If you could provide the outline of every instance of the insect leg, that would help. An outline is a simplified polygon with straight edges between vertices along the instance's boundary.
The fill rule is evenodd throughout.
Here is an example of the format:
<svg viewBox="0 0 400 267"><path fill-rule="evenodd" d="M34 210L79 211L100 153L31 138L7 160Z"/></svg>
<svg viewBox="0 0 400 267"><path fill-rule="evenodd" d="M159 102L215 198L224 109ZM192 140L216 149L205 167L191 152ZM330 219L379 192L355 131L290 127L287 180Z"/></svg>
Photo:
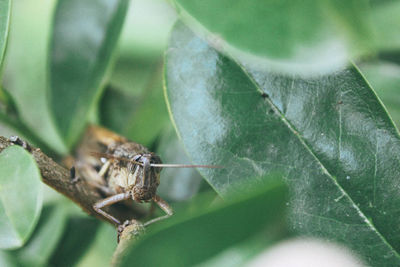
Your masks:
<svg viewBox="0 0 400 267"><path fill-rule="evenodd" d="M109 160L105 162L98 173L99 176L104 177L104 176L109 168L111 163Z"/></svg>
<svg viewBox="0 0 400 267"><path fill-rule="evenodd" d="M167 202L157 195L153 197L153 200L167 215L162 216L151 220L145 223L144 226L147 226L153 223L167 218L173 215L173 210L169 205Z"/></svg>
<svg viewBox="0 0 400 267"><path fill-rule="evenodd" d="M103 207L109 206L118 202L131 198L130 193L131 192L124 192L126 193L122 193L114 195L104 199L97 202L92 206L95 211L103 216L117 225L120 225L121 223L120 221L111 215L102 210Z"/></svg>

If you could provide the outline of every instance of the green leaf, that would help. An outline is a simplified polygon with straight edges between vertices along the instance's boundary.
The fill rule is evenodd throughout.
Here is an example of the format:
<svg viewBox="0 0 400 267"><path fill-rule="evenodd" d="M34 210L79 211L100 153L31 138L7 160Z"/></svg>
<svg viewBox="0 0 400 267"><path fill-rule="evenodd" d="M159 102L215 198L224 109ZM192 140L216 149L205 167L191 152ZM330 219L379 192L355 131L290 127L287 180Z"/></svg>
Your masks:
<svg viewBox="0 0 400 267"><path fill-rule="evenodd" d="M260 181L248 178L257 175L265 175L272 172L283 172L290 189L289 220L291 228L298 233L319 237L342 243L361 255L371 266L392 266L400 264L399 206L400 140L398 132L374 93L355 67L329 75L311 79L305 79L252 70L251 66L239 64L218 53L181 24L177 25L172 33L171 41L166 57L166 93L172 118L187 150L196 164L214 164L228 166L224 169L200 170L209 183L223 196L227 196L239 186L243 187L249 184L256 184Z"/></svg>
<svg viewBox="0 0 400 267"><path fill-rule="evenodd" d="M70 0L59 0L55 11L54 24L50 53L50 79L49 94L50 108L56 124L69 148L75 143L84 129L89 115L94 108L101 94L106 72L109 66L122 26L128 5L128 0L94 0L90 1Z"/></svg>
<svg viewBox="0 0 400 267"><path fill-rule="evenodd" d="M270 176L271 182L250 196L240 198L232 202L206 209L188 212L178 211L176 215L167 222L163 224L154 225L142 239L132 243L123 253L118 266L130 266L134 265L147 266L190 266L201 263L230 247L238 244L256 234L264 236L265 246L270 242L283 238L286 234L284 210L286 201L286 188L281 181L275 181Z"/></svg>
<svg viewBox="0 0 400 267"><path fill-rule="evenodd" d="M4 87L10 94L14 100L21 120L27 126L44 142L60 153L65 153L66 149L51 120L46 100L47 76L47 50L51 16L55 0L43 0L39 6L35 0L25 0L23 1L13 1L10 32L5 61L4 78Z"/></svg>
<svg viewBox="0 0 400 267"><path fill-rule="evenodd" d="M123 86L116 88L108 88L101 101L101 121L103 125L110 128L128 138L134 141L150 147L168 121L168 113L165 104L162 88L162 71L160 62L140 62L136 62L136 65L133 69L132 66L125 68L124 76L130 76L129 81L119 84ZM117 67L120 63L125 64L127 63L117 62ZM137 71L140 65L141 71Z"/></svg>
<svg viewBox="0 0 400 267"><path fill-rule="evenodd" d="M67 226L62 237L60 242L49 261L49 266L72 266L78 262L83 256L90 247L94 240L95 239L99 224L99 221L95 219L86 217L79 217L75 216L70 218L67 222Z"/></svg>
<svg viewBox="0 0 400 267"><path fill-rule="evenodd" d="M373 48L373 36L369 19L369 8L368 1L364 0L339 1L333 0L320 1L316 0L276 1L269 1L257 0L249 1L243 0L233 3L229 0L216 1L210 0L197 1L193 0L173 0L182 19L198 33L206 37L216 47L246 61L258 65L258 68L271 68L280 72L305 74L330 72L346 65L349 59Z"/></svg>
<svg viewBox="0 0 400 267"><path fill-rule="evenodd" d="M12 146L3 150L0 154L0 211L0 248L4 249L9 248L16 248L21 246L26 242L33 230L39 217L42 205L42 190L39 170L32 156L22 148L18 146Z"/></svg>
<svg viewBox="0 0 400 267"><path fill-rule="evenodd" d="M11 10L11 1L9 0L0 0L0 11L1 9L0 18L0 74L1 72L1 68L6 48L8 33L9 29L9 25Z"/></svg>
<svg viewBox="0 0 400 267"><path fill-rule="evenodd" d="M22 266L46 266L48 261L48 260L56 248L61 238L66 225L67 219L66 211L63 205L50 205L44 207L43 211L37 226L32 236L25 246L15 251L11 252L18 260Z"/></svg>
<svg viewBox="0 0 400 267"><path fill-rule="evenodd" d="M110 266L111 259L114 251L117 245L117 232L115 228L109 224L101 224L91 245L85 252L84 257L78 262L77 266L83 266L81 267L90 266L95 266L99 267L103 266L106 267Z"/></svg>

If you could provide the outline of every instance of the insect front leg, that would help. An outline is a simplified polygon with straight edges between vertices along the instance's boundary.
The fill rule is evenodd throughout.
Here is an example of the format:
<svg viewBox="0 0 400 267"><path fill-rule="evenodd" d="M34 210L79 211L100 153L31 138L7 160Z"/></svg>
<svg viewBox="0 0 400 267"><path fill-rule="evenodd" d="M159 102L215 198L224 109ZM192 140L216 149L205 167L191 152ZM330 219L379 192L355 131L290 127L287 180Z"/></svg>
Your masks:
<svg viewBox="0 0 400 267"><path fill-rule="evenodd" d="M126 200L131 198L130 192L124 192L126 193L122 193L114 195L97 202L92 206L95 211L103 216L117 225L120 225L121 223L118 219L109 214L102 210L102 208L106 207L121 201Z"/></svg>
<svg viewBox="0 0 400 267"><path fill-rule="evenodd" d="M171 208L167 202L157 195L156 194L153 198L153 200L167 215L162 216L151 220L145 223L144 226L147 226L153 223L167 218L173 215L173 209Z"/></svg>

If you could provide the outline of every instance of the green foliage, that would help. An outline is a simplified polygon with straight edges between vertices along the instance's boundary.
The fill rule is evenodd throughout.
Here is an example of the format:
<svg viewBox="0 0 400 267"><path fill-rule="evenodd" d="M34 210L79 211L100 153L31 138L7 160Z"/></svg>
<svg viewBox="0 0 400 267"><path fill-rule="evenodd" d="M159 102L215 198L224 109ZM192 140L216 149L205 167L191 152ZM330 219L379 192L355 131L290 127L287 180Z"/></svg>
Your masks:
<svg viewBox="0 0 400 267"><path fill-rule="evenodd" d="M120 264L165 265L241 266L284 238L287 234L316 237L341 244L372 266L398 266L400 260L398 176L400 172L400 138L392 120L400 126L400 76L399 1L336 0L252 1L133 0L43 0L39 6L36 0L12 1L0 0L0 136L19 134L59 161L73 150L88 123L97 123L146 146L160 155L164 163L191 163L224 165L220 169L181 169L163 169L158 193L175 208L174 218L149 226L146 234L128 247L124 257L119 259ZM43 211L39 217L42 204L38 170L34 161L22 148L14 146L0 153L0 262L0 266L108 266L117 244L114 228L71 208L72 202L45 193ZM283 178L289 189L272 179L278 174ZM181 21L172 29L177 13ZM262 192L254 193L254 187L259 187Z"/></svg>
<svg viewBox="0 0 400 267"><path fill-rule="evenodd" d="M147 266L192 266L203 262L224 250L246 240L255 235L264 235L264 248L275 241L283 238L287 234L284 219L287 193L286 186L280 181L270 176L266 178L271 180L267 186L259 188L254 194L250 194L243 198L243 196L235 201L214 206L213 208L182 211L167 223L163 225L151 227L146 235L127 249L121 256L118 266L130 266L134 265ZM197 201L204 202L204 198Z"/></svg>
<svg viewBox="0 0 400 267"><path fill-rule="evenodd" d="M42 187L40 179L40 174L35 162L31 155L22 148L17 146L12 146L4 150L0 155L0 171L1 175L0 184L0 194L1 198L0 213L0 230L1 234L0 243L0 249L21 247L30 236L39 217L42 205Z"/></svg>
<svg viewBox="0 0 400 267"><path fill-rule="evenodd" d="M400 245L396 239L399 217L392 209L400 204L400 200L397 196L399 166L400 137L392 122L371 89L360 74L354 67L333 74L311 79L298 78L259 71L231 60L220 54L196 36L185 26L179 23L172 33L170 47L166 56L166 82L167 96L176 127L195 163L223 165L230 166L217 171L211 170L201 172L211 185L223 196L238 188L260 182L250 177L279 171L284 174L291 190L291 196L289 217L292 229L301 234L323 237L329 240L343 242L377 266L384 254L387 261L395 265L400 263L398 252ZM366 246L367 239L371 246Z"/></svg>
<svg viewBox="0 0 400 267"><path fill-rule="evenodd" d="M369 8L366 0L337 1L333 0L319 1L314 0L300 1L265 1L261 0L249 1L244 0L233 3L229 0L218 1L174 0L182 19L199 32L206 31L207 37L211 32L213 36L210 42L215 42L215 46L228 51L234 55L243 58L250 57L252 63L282 71L308 74L312 72L327 72L341 67L347 63L348 59L365 51L373 49L372 43L374 39L369 19Z"/></svg>
<svg viewBox="0 0 400 267"><path fill-rule="evenodd" d="M76 143L86 124L89 115L100 96L102 88L102 84L120 33L128 5L128 0L104 1L100 0L83 2L79 0L59 0L55 11L51 44L50 49L50 80L49 93L50 107L56 124L68 147Z"/></svg>

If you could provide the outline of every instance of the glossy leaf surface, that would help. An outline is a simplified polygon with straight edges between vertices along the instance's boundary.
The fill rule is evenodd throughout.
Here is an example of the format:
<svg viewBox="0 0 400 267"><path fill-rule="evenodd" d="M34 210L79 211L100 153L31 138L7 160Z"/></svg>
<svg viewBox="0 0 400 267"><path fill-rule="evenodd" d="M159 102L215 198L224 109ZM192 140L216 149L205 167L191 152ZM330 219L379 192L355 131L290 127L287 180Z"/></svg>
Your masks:
<svg viewBox="0 0 400 267"><path fill-rule="evenodd" d="M128 5L128 0L94 0L90 1L70 0L60 0L55 10L53 34L51 42L50 59L50 80L49 95L50 107L59 131L64 138L68 146L73 145L82 132L89 116L101 94L102 84L120 33Z"/></svg>
<svg viewBox="0 0 400 267"><path fill-rule="evenodd" d="M255 63L263 68L273 68L279 71L305 74L327 72L337 69L347 64L348 59L372 47L373 37L370 27L368 1L362 0L340 1L331 0L323 1L312 0L300 1L268 1L258 0L250 1L242 0L233 2L229 0L218 1L208 0L204 1L190 0L173 0L183 20L195 29L209 38L215 46L247 61Z"/></svg>
<svg viewBox="0 0 400 267"><path fill-rule="evenodd" d="M286 229L284 221L284 215L287 189L281 181L273 181L267 187L259 188L258 192L230 203L226 203L206 209L197 209L185 212L181 211L167 222L149 228L148 233L139 240L131 244L121 258L119 266L130 266L134 265L149 266L191 266L202 262L233 246L237 245L254 235L264 236L264 247L286 235Z"/></svg>
<svg viewBox="0 0 400 267"><path fill-rule="evenodd" d="M9 0L0 0L0 11L1 9L0 18L0 74L1 72L1 68L6 47L9 28L9 23L11 11L11 1Z"/></svg>
<svg viewBox="0 0 400 267"><path fill-rule="evenodd" d="M42 205L42 187L39 170L32 156L22 148L18 146L11 146L0 153L0 221L0 248L16 248L22 246L26 242L33 230L39 217Z"/></svg>
<svg viewBox="0 0 400 267"><path fill-rule="evenodd" d="M184 145L196 164L214 164L227 166L227 168L214 170L200 170L203 175L221 195L226 197L239 186L243 187L261 182L247 177L275 172L283 172L290 189L289 220L292 229L299 233L323 238L343 243L359 254L372 265L388 266L400 264L399 214L397 208L400 204L399 190L400 160L400 139L397 131L375 94L357 70L352 68L326 76L312 79L303 79L255 71L249 66L242 65L225 57L209 46L181 24L176 24L166 58L166 92L171 114Z"/></svg>

